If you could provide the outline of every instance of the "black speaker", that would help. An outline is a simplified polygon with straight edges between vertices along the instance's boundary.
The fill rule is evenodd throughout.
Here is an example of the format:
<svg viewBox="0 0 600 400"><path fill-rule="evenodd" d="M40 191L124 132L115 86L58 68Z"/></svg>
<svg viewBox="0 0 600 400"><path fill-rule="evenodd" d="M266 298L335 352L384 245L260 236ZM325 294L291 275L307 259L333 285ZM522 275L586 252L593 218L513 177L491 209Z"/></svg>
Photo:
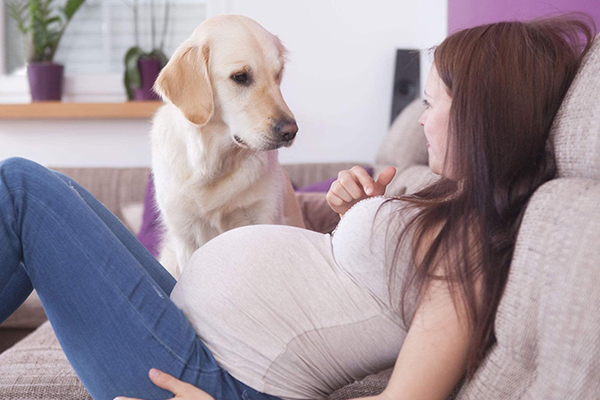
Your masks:
<svg viewBox="0 0 600 400"><path fill-rule="evenodd" d="M419 96L420 90L420 50L412 50L398 49L396 56L395 74L394 81L391 118L390 123L391 124L404 107Z"/></svg>

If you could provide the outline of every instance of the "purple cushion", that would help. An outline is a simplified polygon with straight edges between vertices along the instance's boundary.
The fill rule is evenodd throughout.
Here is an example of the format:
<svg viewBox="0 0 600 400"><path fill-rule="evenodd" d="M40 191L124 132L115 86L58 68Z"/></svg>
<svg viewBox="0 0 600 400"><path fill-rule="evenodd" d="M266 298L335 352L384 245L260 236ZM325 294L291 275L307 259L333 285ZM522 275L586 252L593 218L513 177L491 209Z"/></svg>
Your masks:
<svg viewBox="0 0 600 400"><path fill-rule="evenodd" d="M332 183L337 179L337 177L328 179L312 184L306 186L298 189L296 187L292 182L295 192L328 192L330 188ZM373 167L364 167L371 177L373 173Z"/></svg>
<svg viewBox="0 0 600 400"><path fill-rule="evenodd" d="M152 254L156 257L158 257L158 249L162 232L159 222L159 216L160 214L156 206L154 192L155 192L152 174L150 171L144 200L144 203L142 225L138 234L137 238L148 250Z"/></svg>

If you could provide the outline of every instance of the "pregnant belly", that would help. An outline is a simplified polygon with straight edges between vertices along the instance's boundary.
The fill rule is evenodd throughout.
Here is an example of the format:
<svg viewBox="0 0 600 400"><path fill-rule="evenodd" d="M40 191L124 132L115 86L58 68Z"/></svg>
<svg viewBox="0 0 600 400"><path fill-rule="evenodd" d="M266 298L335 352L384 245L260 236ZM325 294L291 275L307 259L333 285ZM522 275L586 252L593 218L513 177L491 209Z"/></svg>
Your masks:
<svg viewBox="0 0 600 400"><path fill-rule="evenodd" d="M287 398L330 392L343 385L391 366L398 353L404 334L385 306L358 282L335 264L331 243L331 236L293 227L274 225L253 225L228 231L215 238L196 251L187 264L171 295L172 299L188 318L217 361L236 378L256 389Z"/></svg>

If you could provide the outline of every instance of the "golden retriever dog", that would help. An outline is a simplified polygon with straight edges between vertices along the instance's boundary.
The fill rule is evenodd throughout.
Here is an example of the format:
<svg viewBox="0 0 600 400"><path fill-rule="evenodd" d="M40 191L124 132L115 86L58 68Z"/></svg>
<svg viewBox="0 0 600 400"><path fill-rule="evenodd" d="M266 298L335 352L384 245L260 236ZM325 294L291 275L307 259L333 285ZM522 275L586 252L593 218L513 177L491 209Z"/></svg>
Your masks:
<svg viewBox="0 0 600 400"><path fill-rule="evenodd" d="M278 161L278 148L291 146L298 130L294 116L283 99L280 88L284 67L286 50L279 39L250 18L237 15L221 15L205 20L177 50L158 76L154 89L166 102L154 115L150 137L156 202L164 232L160 249L159 261L176 279L193 253L206 242L227 230L250 224L285 224L304 228L301 211L289 179Z"/></svg>

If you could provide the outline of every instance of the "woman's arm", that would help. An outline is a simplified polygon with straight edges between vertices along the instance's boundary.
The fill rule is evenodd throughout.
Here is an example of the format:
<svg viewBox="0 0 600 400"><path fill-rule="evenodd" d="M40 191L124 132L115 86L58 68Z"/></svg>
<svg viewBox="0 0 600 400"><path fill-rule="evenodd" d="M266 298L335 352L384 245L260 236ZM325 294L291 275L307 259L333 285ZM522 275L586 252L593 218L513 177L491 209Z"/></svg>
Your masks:
<svg viewBox="0 0 600 400"><path fill-rule="evenodd" d="M434 281L419 306L402 347L386 389L378 396L356 399L351 400L446 400L463 373L466 365L466 358L470 342L469 338L470 334L466 322L466 316L462 311L460 320L454 307L445 283L440 281Z"/></svg>
<svg viewBox="0 0 600 400"><path fill-rule="evenodd" d="M431 280L417 308L387 386L383 393L375 398L382 400L402 399L415 400L446 400L465 371L468 352L470 348L472 331L469 327L466 304L462 300L462 296L458 294L457 309L453 303L447 283L442 280ZM441 223L427 235L427 239L422 242L421 249L426 249L442 227ZM481 302L481 277L475 279L476 301ZM440 261L433 271L433 275L445 275L444 262ZM417 260L421 260L424 254L424 250L417 252Z"/></svg>
<svg viewBox="0 0 600 400"><path fill-rule="evenodd" d="M465 370L467 353L470 345L470 332L468 328L466 312L462 308L458 313L455 309L445 282L441 281L433 281L426 295L418 307L414 318L400 352L386 389L378 398L384 400L390 399L429 400L439 399L443 400L447 398Z"/></svg>

